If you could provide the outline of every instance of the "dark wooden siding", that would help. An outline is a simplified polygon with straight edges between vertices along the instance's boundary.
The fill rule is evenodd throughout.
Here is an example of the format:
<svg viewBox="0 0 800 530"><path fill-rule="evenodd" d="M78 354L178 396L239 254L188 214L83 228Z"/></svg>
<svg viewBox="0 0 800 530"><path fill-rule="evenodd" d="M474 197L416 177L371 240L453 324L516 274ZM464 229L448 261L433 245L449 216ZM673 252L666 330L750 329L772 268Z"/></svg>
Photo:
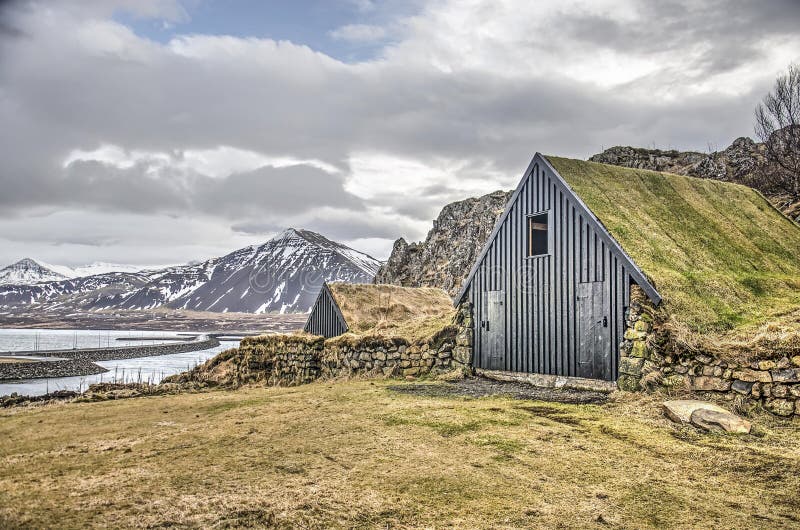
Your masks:
<svg viewBox="0 0 800 530"><path fill-rule="evenodd" d="M327 338L341 335L347 331L347 326L344 318L327 285L324 285L312 309L303 331L317 335L323 336Z"/></svg>
<svg viewBox="0 0 800 530"><path fill-rule="evenodd" d="M610 337L609 350L610 365L602 378L616 380L618 376L619 347L624 329L624 313L629 301L631 277L619 252L586 213L572 192L566 188L552 171L540 163L535 163L522 183L515 201L509 205L508 212L482 257L466 289L466 296L474 307L474 365L481 368L490 368L486 352L482 351L483 337L482 321L486 320L486 292L491 291L504 291L506 309L504 370L571 376L579 376L577 361L579 344L576 303L576 287L579 283L602 282ZM549 212L550 251L547 255L527 257L527 216L541 212Z"/></svg>

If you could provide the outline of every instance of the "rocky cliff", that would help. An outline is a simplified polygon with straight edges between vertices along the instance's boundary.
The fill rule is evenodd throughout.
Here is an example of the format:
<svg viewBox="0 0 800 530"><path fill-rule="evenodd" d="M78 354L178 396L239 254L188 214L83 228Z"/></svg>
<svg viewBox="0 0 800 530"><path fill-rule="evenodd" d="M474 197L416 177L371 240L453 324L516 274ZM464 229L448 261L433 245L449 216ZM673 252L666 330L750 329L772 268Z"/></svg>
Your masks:
<svg viewBox="0 0 800 530"><path fill-rule="evenodd" d="M764 144L755 142L749 138L743 137L737 139L727 148L721 151L707 153L637 148L625 146L613 147L591 157L591 161L627 167L669 172L683 175L734 182L752 187L761 191L777 207L793 219L800 220L800 202L796 197L792 197L784 180L780 178L777 169L766 159L766 148Z"/></svg>
<svg viewBox="0 0 800 530"><path fill-rule="evenodd" d="M395 242L390 258L379 270L375 278L375 283L387 283L412 287L428 286L442 288L450 294L455 295L492 230L497 219L501 215L512 192L496 191L490 194L449 204L443 208L424 242L409 243L402 238Z"/></svg>

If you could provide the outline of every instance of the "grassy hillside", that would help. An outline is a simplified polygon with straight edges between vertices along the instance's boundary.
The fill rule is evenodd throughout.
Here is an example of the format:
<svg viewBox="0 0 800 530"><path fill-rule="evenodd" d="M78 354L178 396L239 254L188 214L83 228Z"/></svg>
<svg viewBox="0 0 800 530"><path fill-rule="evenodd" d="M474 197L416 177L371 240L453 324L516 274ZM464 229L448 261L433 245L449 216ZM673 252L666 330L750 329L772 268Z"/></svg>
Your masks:
<svg viewBox="0 0 800 530"><path fill-rule="evenodd" d="M778 528L800 524L798 424L760 425L757 436L700 435L692 429L676 427L663 418L650 397L604 405L566 405L501 398L422 397L391 392L385 382L314 383L296 388L254 388L233 392L212 392L0 411L0 528L53 527L227 528L231 527L380 528L444 527L479 528L665 528Z"/></svg>
<svg viewBox="0 0 800 530"><path fill-rule="evenodd" d="M779 213L757 192L744 186L716 181L547 156L555 168L593 211L633 259L653 281L664 298L665 306L674 317L695 332L722 331L763 324L800 310L800 227Z"/></svg>

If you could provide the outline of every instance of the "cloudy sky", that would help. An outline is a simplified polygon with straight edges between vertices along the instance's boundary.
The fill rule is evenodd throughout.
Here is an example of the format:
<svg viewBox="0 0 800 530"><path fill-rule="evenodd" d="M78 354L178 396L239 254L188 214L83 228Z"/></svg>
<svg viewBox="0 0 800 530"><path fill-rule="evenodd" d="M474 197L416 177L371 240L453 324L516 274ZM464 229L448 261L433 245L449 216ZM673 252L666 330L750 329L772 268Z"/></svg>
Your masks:
<svg viewBox="0 0 800 530"><path fill-rule="evenodd" d="M203 259L266 240L286 226L309 228L385 259L395 238L422 239L442 205L458 199L514 186L535 151L585 158L615 144L700 150L725 147L737 136L752 135L752 110L780 72L800 57L800 3L796 0L450 0L315 0L299 1L213 0L44 0L33 2L0 0L0 264L28 256L67 266L103 261L150 265Z"/></svg>

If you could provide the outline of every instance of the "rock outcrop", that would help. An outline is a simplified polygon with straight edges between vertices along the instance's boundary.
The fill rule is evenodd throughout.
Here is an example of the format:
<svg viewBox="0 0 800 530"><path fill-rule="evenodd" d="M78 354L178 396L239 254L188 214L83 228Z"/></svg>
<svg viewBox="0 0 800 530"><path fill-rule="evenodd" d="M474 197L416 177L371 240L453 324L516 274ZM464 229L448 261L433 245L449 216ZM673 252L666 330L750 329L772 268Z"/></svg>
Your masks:
<svg viewBox="0 0 800 530"><path fill-rule="evenodd" d="M379 269L374 283L385 283L411 287L435 287L443 289L451 295L455 295L476 259L499 217L503 212L512 192L496 191L490 194L453 203L445 206L435 221L424 242L408 244L403 238L396 240L389 260Z"/></svg>
<svg viewBox="0 0 800 530"><path fill-rule="evenodd" d="M765 144L756 142L746 137L737 138L729 147L721 151L707 153L637 148L625 146L615 146L591 157L589 161L634 168L662 171L701 178L713 179L747 185L760 191L788 216L796 220L800 219L800 200L791 196L789 183L780 177L776 167L767 160Z"/></svg>
<svg viewBox="0 0 800 530"><path fill-rule="evenodd" d="M662 403L664 413L668 418L674 422L684 424L690 424L691 416L696 410L703 409L724 413L728 411L723 408L714 404L698 400L672 400Z"/></svg>
<svg viewBox="0 0 800 530"><path fill-rule="evenodd" d="M714 431L718 430L738 434L749 434L753 425L748 421L734 414L727 412L720 412L701 408L694 411L690 418L691 424L701 429L708 431Z"/></svg>

